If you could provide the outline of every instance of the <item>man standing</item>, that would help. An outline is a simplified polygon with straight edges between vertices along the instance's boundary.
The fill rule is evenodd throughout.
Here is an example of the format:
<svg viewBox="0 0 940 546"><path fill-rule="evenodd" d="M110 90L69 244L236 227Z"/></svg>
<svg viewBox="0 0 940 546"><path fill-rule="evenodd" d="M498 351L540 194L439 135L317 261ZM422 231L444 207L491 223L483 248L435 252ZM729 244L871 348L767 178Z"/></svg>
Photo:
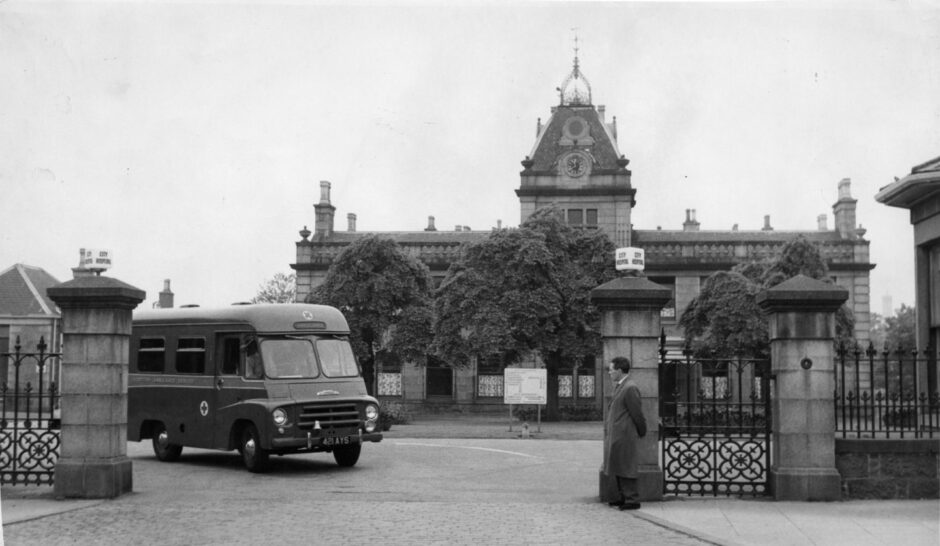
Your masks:
<svg viewBox="0 0 940 546"><path fill-rule="evenodd" d="M608 370L614 386L613 396L608 406L605 424L604 449L604 473L608 476L615 476L620 494L620 500L608 503L622 510L632 510L640 508L637 485L638 465L638 447L639 439L645 436L647 430L645 418L642 412L640 392L635 383L628 378L631 364L628 358L616 357L609 363Z"/></svg>

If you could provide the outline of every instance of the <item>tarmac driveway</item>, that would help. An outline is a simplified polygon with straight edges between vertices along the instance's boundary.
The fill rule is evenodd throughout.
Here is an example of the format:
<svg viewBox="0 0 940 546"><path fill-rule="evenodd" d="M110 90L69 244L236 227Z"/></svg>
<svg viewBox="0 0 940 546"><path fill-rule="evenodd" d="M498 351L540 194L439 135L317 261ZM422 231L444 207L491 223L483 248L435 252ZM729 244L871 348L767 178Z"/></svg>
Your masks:
<svg viewBox="0 0 940 546"><path fill-rule="evenodd" d="M273 457L271 472L259 475L244 471L237 453L187 449L178 463L161 463L153 457L148 443L128 443L128 454L134 465L134 493L116 499L27 522L4 525L6 544L332 544L560 544L593 543L704 544L700 540L597 502L597 476L602 448L599 441L386 438L381 444L367 444L356 468L340 469L327 454Z"/></svg>

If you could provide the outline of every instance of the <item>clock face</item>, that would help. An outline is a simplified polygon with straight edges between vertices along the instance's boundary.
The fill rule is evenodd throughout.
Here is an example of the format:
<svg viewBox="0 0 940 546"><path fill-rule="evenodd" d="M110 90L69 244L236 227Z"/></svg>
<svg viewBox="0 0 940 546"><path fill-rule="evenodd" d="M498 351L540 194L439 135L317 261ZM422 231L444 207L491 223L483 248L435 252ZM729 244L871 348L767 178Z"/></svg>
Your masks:
<svg viewBox="0 0 940 546"><path fill-rule="evenodd" d="M564 161L565 172L572 177L581 177L586 171L587 166L585 158L578 154L574 154L567 157Z"/></svg>

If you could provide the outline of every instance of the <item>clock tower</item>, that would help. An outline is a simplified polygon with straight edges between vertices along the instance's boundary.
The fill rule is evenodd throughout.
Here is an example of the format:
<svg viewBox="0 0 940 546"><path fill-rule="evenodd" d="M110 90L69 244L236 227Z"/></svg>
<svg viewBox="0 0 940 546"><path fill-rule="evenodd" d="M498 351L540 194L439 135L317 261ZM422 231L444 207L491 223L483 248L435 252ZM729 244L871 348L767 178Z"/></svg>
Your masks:
<svg viewBox="0 0 940 546"><path fill-rule="evenodd" d="M559 105L552 108L550 117L544 125L538 120L535 145L529 155L522 161L521 184L515 193L519 196L522 222L538 208L554 204L562 210L568 223L573 226L586 229L599 229L605 231L617 247L629 246L631 241L631 210L635 203L635 190L631 185L631 172L627 168L629 161L618 151L616 121L606 122L604 106L593 106L590 84L580 70L576 52L572 69L559 88Z"/></svg>

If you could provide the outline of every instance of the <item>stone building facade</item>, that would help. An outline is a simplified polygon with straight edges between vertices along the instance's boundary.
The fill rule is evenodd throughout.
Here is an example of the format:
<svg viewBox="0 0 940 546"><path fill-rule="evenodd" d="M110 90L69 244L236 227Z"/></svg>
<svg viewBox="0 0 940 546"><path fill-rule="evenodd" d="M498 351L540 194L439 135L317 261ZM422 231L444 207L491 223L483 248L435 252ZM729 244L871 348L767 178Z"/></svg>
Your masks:
<svg viewBox="0 0 940 546"><path fill-rule="evenodd" d="M743 262L773 257L792 239L800 234L820 246L834 282L850 291L848 303L855 314L857 340L869 339L869 273L872 268L865 232L855 221L856 200L851 196L851 182L847 178L838 183L838 198L833 206L834 226L830 230L825 213L819 216L816 230L782 231L772 229L768 216L761 230L702 231L693 210L688 210L681 230L634 229L630 219L636 196L628 160L618 149L616 117L606 120L605 106L593 104L591 88L575 57L573 68L559 88L559 101L546 121L538 120L536 138L531 153L523 159L517 195L522 221L539 208L552 204L561 208L569 225L605 231L617 247L636 246L646 251L646 277L673 291L674 298L663 311L663 323L670 343L678 345L683 337L676 322L708 276ZM494 410L502 407L502 369L498 363L479 362L469 369L452 369L446 366L417 367L406 364L400 369L378 371L378 395L416 404ZM305 226L296 245L297 301L302 301L323 280L330 265L341 250L359 237L374 234L355 231L356 215L348 214L346 231L334 230L335 208L330 199L331 183L322 181L312 234ZM424 231L380 232L427 265L437 283L441 280L463 244L484 239L491 231L472 231L462 226L446 231L438 230L431 216ZM562 371L558 393L563 403L602 406L602 367L586 361L581 368ZM537 366L536 360L523 365Z"/></svg>

